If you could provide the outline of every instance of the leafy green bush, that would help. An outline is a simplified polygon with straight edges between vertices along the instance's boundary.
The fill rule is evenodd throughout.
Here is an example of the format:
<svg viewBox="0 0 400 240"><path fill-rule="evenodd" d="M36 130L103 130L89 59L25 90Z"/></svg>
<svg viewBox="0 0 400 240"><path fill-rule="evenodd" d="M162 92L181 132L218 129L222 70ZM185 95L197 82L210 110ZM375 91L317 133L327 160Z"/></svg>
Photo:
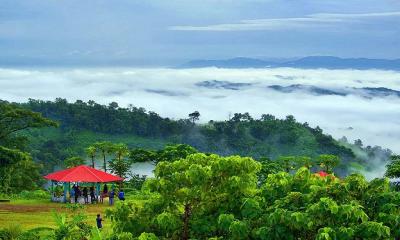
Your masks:
<svg viewBox="0 0 400 240"><path fill-rule="evenodd" d="M50 193L44 190L38 189L40 190L28 191L22 191L22 192L18 194L20 199L50 199Z"/></svg>
<svg viewBox="0 0 400 240"><path fill-rule="evenodd" d="M145 232L141 234L138 238L138 240L157 240L159 239L156 235L152 233L147 233Z"/></svg>

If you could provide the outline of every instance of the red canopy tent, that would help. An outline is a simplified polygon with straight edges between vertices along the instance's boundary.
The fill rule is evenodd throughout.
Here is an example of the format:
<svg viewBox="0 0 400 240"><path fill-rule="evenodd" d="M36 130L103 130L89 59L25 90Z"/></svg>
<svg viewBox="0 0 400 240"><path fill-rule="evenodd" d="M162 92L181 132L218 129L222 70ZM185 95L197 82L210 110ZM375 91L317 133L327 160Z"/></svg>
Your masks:
<svg viewBox="0 0 400 240"><path fill-rule="evenodd" d="M44 176L45 179L61 182L88 182L95 183L102 182L100 183L111 182L122 181L122 178L102 171L96 169L85 165L81 165L79 166L59 171Z"/></svg>
<svg viewBox="0 0 400 240"><path fill-rule="evenodd" d="M53 182L63 182L64 194L62 201L67 202L67 193L70 192L70 183L73 182L92 183L96 183L96 195L98 196L100 191L100 187L99 183L116 182L123 181L123 178L107 173L85 165L82 165L75 167L55 172L44 176L44 178L52 181L51 189L54 196L53 187ZM52 195L52 201L60 201L58 200L54 200Z"/></svg>

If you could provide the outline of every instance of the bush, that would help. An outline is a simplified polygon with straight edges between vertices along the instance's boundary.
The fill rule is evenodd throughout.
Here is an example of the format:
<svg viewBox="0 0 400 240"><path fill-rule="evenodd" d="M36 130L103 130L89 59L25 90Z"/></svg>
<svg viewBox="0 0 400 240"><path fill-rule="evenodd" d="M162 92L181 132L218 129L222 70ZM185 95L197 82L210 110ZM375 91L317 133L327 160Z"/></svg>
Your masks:
<svg viewBox="0 0 400 240"><path fill-rule="evenodd" d="M155 235L156 234L150 233L143 232L138 238L138 240L156 240L160 239Z"/></svg>
<svg viewBox="0 0 400 240"><path fill-rule="evenodd" d="M22 199L50 199L50 193L44 190L38 189L40 190L28 191L22 191L22 192L18 194L18 197Z"/></svg>
<svg viewBox="0 0 400 240"><path fill-rule="evenodd" d="M0 229L0 239L3 240L12 240L16 239L21 236L23 232L21 226L19 225L11 225L6 228Z"/></svg>

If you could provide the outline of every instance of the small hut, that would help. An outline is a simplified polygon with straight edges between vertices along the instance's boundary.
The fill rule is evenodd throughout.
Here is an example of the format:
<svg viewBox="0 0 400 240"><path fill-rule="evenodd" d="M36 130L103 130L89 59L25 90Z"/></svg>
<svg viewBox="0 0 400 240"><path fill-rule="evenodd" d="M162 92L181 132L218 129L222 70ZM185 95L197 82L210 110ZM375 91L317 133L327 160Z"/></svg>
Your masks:
<svg viewBox="0 0 400 240"><path fill-rule="evenodd" d="M92 183L92 186L95 186L96 196L100 195L100 183L119 182L124 180L122 178L96 169L85 165L81 165L79 166L55 172L44 176L44 178L51 181L51 189L52 201L58 201L67 202L67 197L71 190L71 183ZM54 193L54 183L62 183L63 187L63 193L61 197L56 197Z"/></svg>

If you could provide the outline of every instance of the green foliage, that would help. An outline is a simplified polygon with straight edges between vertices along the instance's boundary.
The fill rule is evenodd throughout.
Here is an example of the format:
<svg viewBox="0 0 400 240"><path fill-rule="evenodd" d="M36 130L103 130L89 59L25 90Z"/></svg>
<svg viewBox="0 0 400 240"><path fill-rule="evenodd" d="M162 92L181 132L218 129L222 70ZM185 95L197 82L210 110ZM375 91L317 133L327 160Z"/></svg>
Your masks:
<svg viewBox="0 0 400 240"><path fill-rule="evenodd" d="M144 191L150 191L154 196L147 200L143 207L133 202L121 205L109 213L114 220L115 228L135 233L137 237L142 231L158 233L160 237L175 238L181 235L184 240L190 237L205 238L214 236L218 226L213 227L213 222L216 226L218 218L223 226L224 217L219 215L224 211L236 210L232 214L240 215L242 211L250 217L254 217L255 204L248 198L256 194L257 173L261 168L260 164L250 158L243 158L238 156L222 157L215 155L197 154L189 155L185 158L170 162L162 161L158 163L155 172L155 179L147 179ZM235 238L248 234L249 228L240 221L224 228Z"/></svg>
<svg viewBox="0 0 400 240"><path fill-rule="evenodd" d="M229 228L230 236L230 238L235 240L246 239L248 238L249 230L249 229L246 223L242 221L237 221L237 220L232 222Z"/></svg>
<svg viewBox="0 0 400 240"><path fill-rule="evenodd" d="M157 153L154 151L147 150L139 148L137 148L130 151L129 158L132 163L141 162L155 162L157 158Z"/></svg>
<svg viewBox="0 0 400 240"><path fill-rule="evenodd" d="M194 148L188 145L184 144L176 144L174 145L170 144L172 145L167 145L164 149L157 152L156 156L156 160L157 162L166 161L173 161L185 158L191 154L197 153L198 151Z"/></svg>
<svg viewBox="0 0 400 240"><path fill-rule="evenodd" d="M393 155L392 157L391 155L391 160L386 167L387 170L386 171L385 176L391 178L399 178L400 176L400 155Z"/></svg>
<svg viewBox="0 0 400 240"><path fill-rule="evenodd" d="M22 191L18 194L20 199L50 199L50 195L49 192L42 190L38 189L40 190L29 191L25 191L27 190Z"/></svg>
<svg viewBox="0 0 400 240"><path fill-rule="evenodd" d="M195 125L189 120L173 120L166 118L162 118L153 112L148 112L144 109L131 106L127 108L120 107L115 103L108 105L101 105L92 101L84 102L79 100L74 103L69 103L64 99L58 98L54 102L48 101L32 100L19 106L35 111L40 112L45 116L59 121L63 124L61 130L47 130L37 131L32 134L42 135L42 139L33 138L32 151L35 160L46 163L47 171L51 171L52 166L58 165L57 159L62 160L72 156L85 156L81 146L86 146L96 141L110 141L113 137L125 134L124 142L129 142L126 136L132 139L141 137L142 143L133 142L128 147L139 146L155 151L167 143L173 143L188 144L201 151L215 153L223 155L232 155L251 156L255 158L266 157L273 159L283 156L307 156L313 159L320 154L335 154L343 161L345 167L347 162L358 162L351 148L353 145L340 143L328 135L324 134L320 128L311 128L307 123L299 124L293 116L289 116L284 119L278 119L271 115L266 114L259 119L254 119L247 113L235 113L229 121L211 121L207 124ZM88 134L81 134L82 131L96 133L89 142L86 138ZM344 167L336 170L343 175L349 170ZM364 155L369 149L355 149ZM133 157L131 161L144 161L139 157ZM104 166L104 155L98 150L97 155L103 159ZM32 130L25 134L31 138ZM96 136L101 134L109 134L101 138ZM122 139L115 139L114 142L123 142ZM369 160L362 158L363 163ZM165 155L164 159L172 159ZM148 155L143 159L149 159ZM55 161L49 165L49 161ZM89 158L93 159L89 153Z"/></svg>
<svg viewBox="0 0 400 240"><path fill-rule="evenodd" d="M0 239L3 240L15 240L22 236L23 235L23 231L20 225L10 225L9 227L2 229L0 229Z"/></svg>
<svg viewBox="0 0 400 240"><path fill-rule="evenodd" d="M85 164L85 160L80 157L71 157L67 159L64 162L64 166L67 168L77 167L78 166L83 165Z"/></svg>
<svg viewBox="0 0 400 240"><path fill-rule="evenodd" d="M97 150L95 146L90 146L85 149L86 156L87 155L91 160L91 167L94 168L95 166L95 161Z"/></svg>
<svg viewBox="0 0 400 240"><path fill-rule="evenodd" d="M317 162L322 169L326 172L328 173L332 173L334 168L335 167L340 164L340 160L338 156L334 155L324 154L320 155L319 155L317 159Z"/></svg>
<svg viewBox="0 0 400 240"><path fill-rule="evenodd" d="M125 191L126 193L126 188L132 188L138 190L140 190L142 187L147 177L144 175L140 176L139 174L131 174L129 180L124 182L125 186Z"/></svg>
<svg viewBox="0 0 400 240"><path fill-rule="evenodd" d="M0 144L6 142L8 138L10 138L12 134L16 133L16 132L30 128L53 127L57 127L58 125L57 123L49 119L45 118L39 113L26 109L20 107L0 100Z"/></svg>
<svg viewBox="0 0 400 240"><path fill-rule="evenodd" d="M138 240L158 240L159 238L154 234L153 233L149 233L143 232L138 238Z"/></svg>
<svg viewBox="0 0 400 240"><path fill-rule="evenodd" d="M0 164L0 191L4 193L17 193L23 190L33 190L37 188L41 178L39 171L40 166L34 163L30 155L19 150L15 149L11 149L5 148L0 146L0 159L2 159L3 164Z"/></svg>
<svg viewBox="0 0 400 240"><path fill-rule="evenodd" d="M41 113L32 112L31 110L25 109L13 104L0 100L0 192L6 193L19 192L23 190L31 190L37 187L37 185L40 180L39 169L41 167L33 162L30 154L24 152L25 148L25 138L17 135L23 130L34 128L57 126L59 125L57 123L49 119L42 117Z"/></svg>
<svg viewBox="0 0 400 240"><path fill-rule="evenodd" d="M93 145L96 149L101 155L103 159L103 169L106 173L107 171L107 160L106 162L107 155L113 153L114 149L113 143L112 143L108 141L103 141L101 142L97 142Z"/></svg>
<svg viewBox="0 0 400 240"><path fill-rule="evenodd" d="M70 214L68 215L64 213L54 213L54 218L56 223L56 227L54 230L54 235L49 239L62 240L83 239L87 239L90 235L98 238L102 236L93 231L93 227L89 225L86 221L87 218L85 214L81 211L84 207L77 204L70 204L65 207L70 210Z"/></svg>
<svg viewBox="0 0 400 240"><path fill-rule="evenodd" d="M295 172L278 171L263 169L269 173L261 184L257 175L263 167L267 168L270 161L266 159L260 164L249 158L235 157L220 157L216 155L192 154L183 159L171 162L163 161L157 164L154 179L147 179L142 191L150 195L141 202L137 200L127 202L110 211L115 232L132 232L133 237L137 237L143 232L153 232L158 238L179 239L204 239L208 238L219 239L368 239L391 239L400 237L400 208L400 193L393 191L387 179L376 179L368 183L361 174L353 174L345 178L340 179L332 176L322 177L316 174L312 174L307 166L302 167Z"/></svg>
<svg viewBox="0 0 400 240"><path fill-rule="evenodd" d="M235 216L232 214L221 214L218 218L218 227L222 232L227 233L229 232L229 228L232 223L235 219Z"/></svg>

